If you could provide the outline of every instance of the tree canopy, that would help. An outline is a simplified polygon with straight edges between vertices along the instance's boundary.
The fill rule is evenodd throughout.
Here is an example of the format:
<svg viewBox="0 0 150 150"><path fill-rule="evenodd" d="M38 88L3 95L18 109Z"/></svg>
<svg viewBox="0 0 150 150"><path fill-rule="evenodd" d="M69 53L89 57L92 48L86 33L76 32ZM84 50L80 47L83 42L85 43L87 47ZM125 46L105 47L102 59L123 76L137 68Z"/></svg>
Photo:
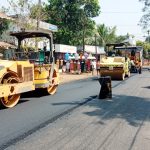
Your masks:
<svg viewBox="0 0 150 150"><path fill-rule="evenodd" d="M150 10L149 12L150 6L150 0L139 0L139 1L144 3L144 6L142 10L144 14L143 15L140 21L140 23L143 28L144 29L148 29L148 28L150 25Z"/></svg>
<svg viewBox="0 0 150 150"><path fill-rule="evenodd" d="M58 26L58 32L54 33L54 42L60 44L75 45L87 45L85 44L92 45L105 46L106 43L119 43L126 39L126 36L117 36L116 33L116 27L107 27L107 26L103 24L97 25L93 19L93 17L99 16L100 12L99 0L49 0L47 4L34 4L30 1L24 0L8 0L10 3L10 9L13 14L16 14L18 18L17 17L16 22L19 26L20 27L28 29L31 29L36 27L34 23L34 27L29 21L31 19L39 20L47 22ZM5 29L7 26L3 23Z"/></svg>
<svg viewBox="0 0 150 150"><path fill-rule="evenodd" d="M100 8L98 0L53 0L49 0L49 5L48 3L45 9L49 15L48 22L54 24L58 26L59 30L55 35L55 41L56 43L60 43L74 45L78 45L82 44L83 40L82 37L87 37L92 36L95 28L95 21L92 20L92 18L98 16L100 12Z"/></svg>
<svg viewBox="0 0 150 150"><path fill-rule="evenodd" d="M149 60L150 56L149 57L150 49L150 43L141 41L137 41L136 44L138 46L142 46L143 48L143 56L144 58L148 58Z"/></svg>
<svg viewBox="0 0 150 150"><path fill-rule="evenodd" d="M104 46L108 43L112 43L115 42L116 36L116 27L111 27L113 28L105 26L105 24L99 24L101 25L97 25L97 32L99 35L98 39L97 40L99 41L97 41L99 45Z"/></svg>
<svg viewBox="0 0 150 150"><path fill-rule="evenodd" d="M24 0L6 0L8 1L10 5L10 10L9 8L8 12L14 15L15 17L16 15L15 23L21 28L31 29L35 28L35 24L34 26L31 22L30 24L31 19L40 20L45 20L46 16L46 13L44 7L44 3L38 4L39 3L35 4L37 3L32 3L32 1Z"/></svg>
<svg viewBox="0 0 150 150"><path fill-rule="evenodd" d="M9 26L10 21L6 19L2 18L0 18L0 38L1 36L5 30L6 30L10 27ZM0 7L0 12L5 13L6 13L7 10L3 7L1 9Z"/></svg>

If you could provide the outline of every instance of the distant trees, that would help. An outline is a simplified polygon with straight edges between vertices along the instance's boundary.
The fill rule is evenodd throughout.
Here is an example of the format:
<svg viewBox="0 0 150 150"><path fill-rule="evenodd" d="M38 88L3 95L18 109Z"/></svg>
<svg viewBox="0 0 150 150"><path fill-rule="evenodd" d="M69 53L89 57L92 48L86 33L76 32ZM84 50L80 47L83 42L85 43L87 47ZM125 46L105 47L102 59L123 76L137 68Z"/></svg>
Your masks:
<svg viewBox="0 0 150 150"><path fill-rule="evenodd" d="M118 35L120 36L116 36L115 41L115 43L121 43L130 37L127 36L129 35Z"/></svg>
<svg viewBox="0 0 150 150"><path fill-rule="evenodd" d="M8 1L10 6L9 6L10 8L8 12L14 15L15 19L15 23L20 27L22 28L31 29L35 28L36 24L32 25L34 24L30 23L31 19L40 20L45 20L47 14L46 13L44 7L44 3L38 4L32 3L32 1L24 0L6 0Z"/></svg>
<svg viewBox="0 0 150 150"><path fill-rule="evenodd" d="M147 36L145 40L146 42L150 43L150 36Z"/></svg>
<svg viewBox="0 0 150 150"><path fill-rule="evenodd" d="M16 22L19 26L23 28L30 29L36 28L36 25L33 26L32 23L29 23L29 19L33 18L32 19L44 21L58 26L58 32L54 33L54 39L55 43L58 43L72 45L86 45L86 44L90 45L105 46L106 43L119 43L124 41L127 37L126 35L124 36L117 36L116 33L116 27L109 27L104 24L102 24L96 25L95 21L91 18L98 16L100 12L99 0L48 0L48 4L38 4L34 4L30 1L26 0L8 0L10 4L10 9L13 14L16 14L17 18L16 17ZM3 22L3 28L6 29L7 25L7 21L6 23L6 26Z"/></svg>
<svg viewBox="0 0 150 150"><path fill-rule="evenodd" d="M0 18L0 39L2 34L3 34L3 32L7 30L9 26L9 22L11 22L9 20Z"/></svg>
<svg viewBox="0 0 150 150"><path fill-rule="evenodd" d="M150 10L149 12L150 6L150 0L140 0L138 1L143 2L144 6L144 8L142 10L144 14L141 19L140 22L141 26L145 29L149 29L148 28L150 25Z"/></svg>
<svg viewBox="0 0 150 150"><path fill-rule="evenodd" d="M0 18L0 39L1 37L1 36L5 30L6 31L9 27L9 25L10 21L6 19L2 18ZM5 8L1 8L0 11L0 12L5 13L6 11L6 9Z"/></svg>
<svg viewBox="0 0 150 150"><path fill-rule="evenodd" d="M96 43L98 43L98 45L103 46L104 46L108 43L121 43L128 39L129 38L129 34L128 33L125 35L117 35L116 32L117 29L116 26L112 27L109 27L104 24L100 24L98 25L97 26L97 32L98 34Z"/></svg>
<svg viewBox="0 0 150 150"><path fill-rule="evenodd" d="M98 40L97 38L97 43L98 41L99 45L104 46L107 44L105 43L114 43L116 38L116 27L111 27L113 28L105 26L105 24L99 24L101 25L97 25L97 32L99 35Z"/></svg>
<svg viewBox="0 0 150 150"><path fill-rule="evenodd" d="M26 0L6 0L8 1L10 6L8 7L10 7L9 12L15 16L15 22L18 26L24 28L28 28L29 26L29 22L28 24L30 13L31 4Z"/></svg>
<svg viewBox="0 0 150 150"><path fill-rule="evenodd" d="M149 59L150 59L150 54L149 56L150 52L150 43L141 41L137 41L136 44L138 46L142 46L143 48L143 57Z"/></svg>

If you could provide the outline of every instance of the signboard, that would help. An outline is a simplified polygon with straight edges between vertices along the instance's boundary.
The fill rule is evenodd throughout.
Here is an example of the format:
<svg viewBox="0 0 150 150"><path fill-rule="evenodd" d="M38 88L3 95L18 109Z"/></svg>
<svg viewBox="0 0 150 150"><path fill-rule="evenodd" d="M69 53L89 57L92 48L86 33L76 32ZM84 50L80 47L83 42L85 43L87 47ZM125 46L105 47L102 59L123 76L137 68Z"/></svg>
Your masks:
<svg viewBox="0 0 150 150"><path fill-rule="evenodd" d="M85 52L93 54L105 54L104 47L94 46L89 45L85 45ZM83 50L83 46L78 46L78 50L81 50L79 51Z"/></svg>
<svg viewBox="0 0 150 150"><path fill-rule="evenodd" d="M85 45L85 50L88 54L89 53L95 54L96 52L96 47L94 46Z"/></svg>
<svg viewBox="0 0 150 150"><path fill-rule="evenodd" d="M97 45L97 54L106 54L105 49L104 51L104 47L98 47Z"/></svg>
<svg viewBox="0 0 150 150"><path fill-rule="evenodd" d="M58 27L55 25L44 22L40 21L39 26L41 29L49 30L53 32L57 32L58 31Z"/></svg>
<svg viewBox="0 0 150 150"><path fill-rule="evenodd" d="M55 52L66 53L77 53L77 47L68 45L59 44L55 44Z"/></svg>
<svg viewBox="0 0 150 150"><path fill-rule="evenodd" d="M58 31L58 27L55 25L41 21L39 21L39 27L41 30L45 30L49 31L56 32ZM33 19L29 19L31 20L28 20L28 23L32 25L32 26L36 28L37 26L37 20Z"/></svg>

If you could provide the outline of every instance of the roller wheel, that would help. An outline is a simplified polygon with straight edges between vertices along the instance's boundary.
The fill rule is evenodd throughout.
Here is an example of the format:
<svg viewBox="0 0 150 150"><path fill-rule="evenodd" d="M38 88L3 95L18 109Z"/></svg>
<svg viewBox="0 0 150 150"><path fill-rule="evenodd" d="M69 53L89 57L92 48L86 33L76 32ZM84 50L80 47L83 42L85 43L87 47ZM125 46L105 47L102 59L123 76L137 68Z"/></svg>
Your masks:
<svg viewBox="0 0 150 150"><path fill-rule="evenodd" d="M125 78L125 74L123 72L121 79L122 80L126 79Z"/></svg>
<svg viewBox="0 0 150 150"><path fill-rule="evenodd" d="M130 77L131 73L130 75L130 71L129 70L127 77Z"/></svg>
<svg viewBox="0 0 150 150"><path fill-rule="evenodd" d="M56 83L55 80L57 79L57 75L56 71L54 71L52 83L52 85L50 85L47 89L48 94L52 95L56 93L58 85L54 84Z"/></svg>
<svg viewBox="0 0 150 150"><path fill-rule="evenodd" d="M55 85L55 79L52 80L52 85L50 85L47 89L48 94L52 95L56 93L58 85Z"/></svg>
<svg viewBox="0 0 150 150"><path fill-rule="evenodd" d="M13 107L17 104L20 99L20 94L15 94L13 95L4 97L0 99L0 100L2 104L5 108L9 108ZM6 84L9 83L18 83L19 81L17 78L13 77L9 77L7 80L6 78L4 83Z"/></svg>
<svg viewBox="0 0 150 150"><path fill-rule="evenodd" d="M126 74L126 78L127 76L129 78L131 74L130 71Z"/></svg>
<svg viewBox="0 0 150 150"><path fill-rule="evenodd" d="M56 93L58 85L51 85L53 86L49 86L47 89L48 94L52 95Z"/></svg>

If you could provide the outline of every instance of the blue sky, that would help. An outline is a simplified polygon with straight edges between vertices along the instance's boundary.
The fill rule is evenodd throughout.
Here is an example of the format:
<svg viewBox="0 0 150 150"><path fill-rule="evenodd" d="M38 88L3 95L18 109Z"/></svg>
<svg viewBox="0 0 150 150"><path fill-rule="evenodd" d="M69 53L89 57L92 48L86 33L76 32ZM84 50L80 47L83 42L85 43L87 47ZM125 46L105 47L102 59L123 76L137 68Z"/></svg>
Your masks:
<svg viewBox="0 0 150 150"><path fill-rule="evenodd" d="M97 24L99 24L103 23L110 27L117 26L117 34L120 35L124 35L128 33L135 35L136 39L143 39L141 38L145 35L142 31L140 26L138 26L138 24L142 15L142 10L143 4L137 0L100 0L101 12L100 16L95 18ZM7 0L1 0L2 2L2 6L3 6L7 7L8 5ZM42 0L42 2L46 2L48 0ZM38 0L33 0L34 2L38 2Z"/></svg>

